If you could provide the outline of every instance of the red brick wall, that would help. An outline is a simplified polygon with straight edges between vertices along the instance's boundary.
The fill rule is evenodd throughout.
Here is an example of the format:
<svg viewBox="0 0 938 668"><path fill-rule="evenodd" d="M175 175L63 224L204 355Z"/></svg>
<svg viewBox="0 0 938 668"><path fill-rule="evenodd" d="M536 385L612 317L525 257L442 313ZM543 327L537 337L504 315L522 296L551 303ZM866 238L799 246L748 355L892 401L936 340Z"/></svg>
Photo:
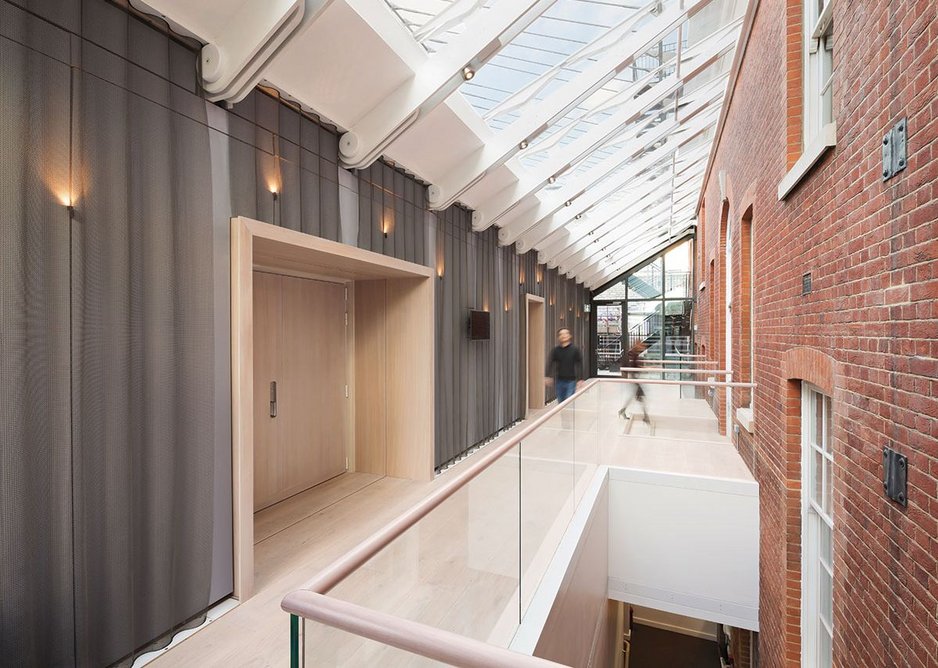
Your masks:
<svg viewBox="0 0 938 668"><path fill-rule="evenodd" d="M835 469L834 492L834 663L847 668L890 666L938 666L938 221L938 4L933 0L834 0L835 107L838 143L784 201L777 201L777 186L801 151L801 1L761 0L706 188L697 265L707 272L707 293L698 293L698 342L713 359L722 359L725 260L721 247L721 196L718 174L724 171L732 247L733 303L741 305L745 274L740 221L752 206L754 361L754 435L742 432L733 438L761 485L761 541L760 666L800 666L800 475L800 379L807 378L833 391ZM906 510L884 498L881 480L881 448L891 446L909 457L909 504ZM888 182L881 181L881 136L905 115L909 122L909 167ZM744 319L734 309L733 368L745 374L744 350L740 344ZM813 293L801 296L801 277L812 272Z"/></svg>

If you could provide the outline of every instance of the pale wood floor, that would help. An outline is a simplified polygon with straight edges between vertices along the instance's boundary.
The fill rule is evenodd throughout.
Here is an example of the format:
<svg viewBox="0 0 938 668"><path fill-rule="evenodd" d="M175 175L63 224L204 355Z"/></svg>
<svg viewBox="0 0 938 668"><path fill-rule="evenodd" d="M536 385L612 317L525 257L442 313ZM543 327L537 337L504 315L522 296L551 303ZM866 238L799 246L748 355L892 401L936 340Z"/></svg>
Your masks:
<svg viewBox="0 0 938 668"><path fill-rule="evenodd" d="M716 419L702 400L682 400L660 387L649 391L649 410L656 425L653 436L615 416L624 396L621 386L582 402L562 421L559 416L510 453L331 592L338 597L506 647L518 625L519 607L527 604L589 479L599 463L697 475L752 479L730 442L716 434ZM255 574L257 594L160 657L151 666L287 666L289 658L288 616L279 607L282 597L462 469L471 457L427 483L353 473L345 474L256 514ZM412 656L311 624L307 629L307 666L430 665Z"/></svg>

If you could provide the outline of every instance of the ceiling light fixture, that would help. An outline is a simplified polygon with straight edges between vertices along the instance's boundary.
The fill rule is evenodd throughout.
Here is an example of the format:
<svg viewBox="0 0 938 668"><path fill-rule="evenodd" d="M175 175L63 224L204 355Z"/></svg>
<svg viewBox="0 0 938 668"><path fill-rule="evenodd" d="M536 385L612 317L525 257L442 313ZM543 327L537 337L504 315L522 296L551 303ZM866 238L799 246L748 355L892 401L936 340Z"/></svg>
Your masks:
<svg viewBox="0 0 938 668"><path fill-rule="evenodd" d="M522 140L519 145L519 149L523 151L524 150L529 146L527 145L529 145L527 140Z"/></svg>
<svg viewBox="0 0 938 668"><path fill-rule="evenodd" d="M564 206L568 207L572 206L572 200L567 200L564 205Z"/></svg>
<svg viewBox="0 0 938 668"><path fill-rule="evenodd" d="M462 73L463 78L466 82L470 80L475 76L475 72L473 68L467 65L463 68Z"/></svg>
<svg viewBox="0 0 938 668"><path fill-rule="evenodd" d="M557 178L556 176L550 176L548 180L549 185L550 184L554 184L556 182Z"/></svg>
<svg viewBox="0 0 938 668"><path fill-rule="evenodd" d="M576 221L577 220L579 220L583 218L583 214L581 213L577 214L575 216Z"/></svg>

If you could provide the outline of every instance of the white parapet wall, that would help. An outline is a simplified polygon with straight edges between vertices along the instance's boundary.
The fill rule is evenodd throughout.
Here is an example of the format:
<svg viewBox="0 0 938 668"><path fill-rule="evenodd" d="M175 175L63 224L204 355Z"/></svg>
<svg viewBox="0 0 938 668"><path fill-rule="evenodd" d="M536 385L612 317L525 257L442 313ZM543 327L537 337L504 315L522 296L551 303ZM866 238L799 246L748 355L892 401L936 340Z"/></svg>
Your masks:
<svg viewBox="0 0 938 668"><path fill-rule="evenodd" d="M608 474L609 519L609 597L635 605L758 631L759 573L759 518L758 485L754 480L727 479L611 467Z"/></svg>

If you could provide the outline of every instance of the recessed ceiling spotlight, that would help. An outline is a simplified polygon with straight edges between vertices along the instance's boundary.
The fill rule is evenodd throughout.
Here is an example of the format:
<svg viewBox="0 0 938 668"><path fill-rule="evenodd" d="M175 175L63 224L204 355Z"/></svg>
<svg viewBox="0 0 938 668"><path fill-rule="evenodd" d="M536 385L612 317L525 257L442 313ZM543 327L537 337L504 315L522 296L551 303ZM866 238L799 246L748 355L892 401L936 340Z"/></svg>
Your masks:
<svg viewBox="0 0 938 668"><path fill-rule="evenodd" d="M473 68L467 65L462 71L462 75L465 81L469 81L475 76L475 72Z"/></svg>
<svg viewBox="0 0 938 668"><path fill-rule="evenodd" d="M525 150L528 146L529 145L527 140L522 140L519 145L519 149L521 150Z"/></svg>

